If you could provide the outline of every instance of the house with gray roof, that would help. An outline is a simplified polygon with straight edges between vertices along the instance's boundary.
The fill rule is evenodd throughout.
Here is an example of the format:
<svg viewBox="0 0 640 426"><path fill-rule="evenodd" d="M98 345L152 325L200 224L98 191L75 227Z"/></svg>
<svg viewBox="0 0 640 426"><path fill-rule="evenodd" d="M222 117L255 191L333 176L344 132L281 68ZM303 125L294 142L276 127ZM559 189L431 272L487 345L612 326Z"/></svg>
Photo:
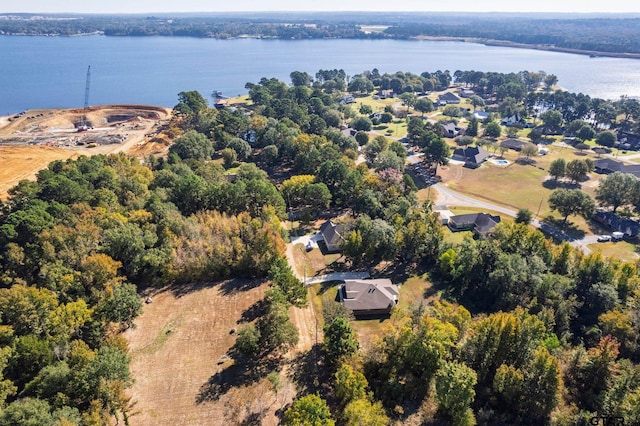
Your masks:
<svg viewBox="0 0 640 426"><path fill-rule="evenodd" d="M637 221L630 218L622 217L615 213L607 211L597 211L594 216L595 220L605 225L614 232L622 232L626 238L637 239L640 235L640 223Z"/></svg>
<svg viewBox="0 0 640 426"><path fill-rule="evenodd" d="M594 170L598 173L605 174L609 174L617 172L626 173L631 174L640 179L640 165L636 164L626 164L620 161L608 158L598 159L599 160L594 161Z"/></svg>
<svg viewBox="0 0 640 426"><path fill-rule="evenodd" d="M472 168L477 168L490 157L490 153L482 147L462 147L454 150L453 154L452 159L465 162L465 166Z"/></svg>
<svg viewBox="0 0 640 426"><path fill-rule="evenodd" d="M475 213L471 214L466 214L449 217L447 224L452 232L465 231L472 231L478 236L483 237L490 233L501 220L500 216L487 214L488 213Z"/></svg>
<svg viewBox="0 0 640 426"><path fill-rule="evenodd" d="M438 96L438 101L440 105L457 104L461 102L460 98L454 94L450 92L446 92Z"/></svg>
<svg viewBox="0 0 640 426"><path fill-rule="evenodd" d="M344 234L347 230L344 224L337 224L331 221L332 220L328 220L320 226L320 234L321 234L327 249L327 253L336 253L342 251L342 245L344 241Z"/></svg>
<svg viewBox="0 0 640 426"><path fill-rule="evenodd" d="M348 309L352 311L355 317L385 316L390 314L391 310L397 303L399 292L398 286L393 284L390 279L363 279L359 280L346 280L339 288L338 294L340 302Z"/></svg>
<svg viewBox="0 0 640 426"><path fill-rule="evenodd" d="M463 135L464 133L464 129L459 127L454 123L450 122L451 123L441 124L441 126L443 130L443 134L444 136L449 138L453 138L459 135Z"/></svg>
<svg viewBox="0 0 640 426"><path fill-rule="evenodd" d="M500 146L509 149L519 152L526 146L532 144L529 142L523 141L515 139L510 138L500 142Z"/></svg>

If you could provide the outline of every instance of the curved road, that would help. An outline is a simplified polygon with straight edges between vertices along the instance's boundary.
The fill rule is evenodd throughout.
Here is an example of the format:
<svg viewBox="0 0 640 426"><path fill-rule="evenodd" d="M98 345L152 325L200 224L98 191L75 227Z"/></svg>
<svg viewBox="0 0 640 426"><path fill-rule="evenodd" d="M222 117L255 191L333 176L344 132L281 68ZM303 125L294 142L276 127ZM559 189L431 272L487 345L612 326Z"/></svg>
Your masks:
<svg viewBox="0 0 640 426"><path fill-rule="evenodd" d="M437 205L454 206L465 206L496 211L511 217L515 217L517 212L499 205L484 201L462 194L447 187L439 183L432 186L437 190L439 195ZM581 248L587 254L592 252L587 246L597 241L597 236L588 236L582 239L576 240L572 238L554 226L534 219L532 225L547 234L551 235L560 240L569 242L572 246Z"/></svg>

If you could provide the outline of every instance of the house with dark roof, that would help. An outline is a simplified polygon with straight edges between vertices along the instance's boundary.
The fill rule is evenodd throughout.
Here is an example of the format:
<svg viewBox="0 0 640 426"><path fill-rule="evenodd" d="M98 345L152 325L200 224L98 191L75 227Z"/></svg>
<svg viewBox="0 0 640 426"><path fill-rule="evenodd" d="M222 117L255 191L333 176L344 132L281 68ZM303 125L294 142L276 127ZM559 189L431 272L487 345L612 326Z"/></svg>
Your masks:
<svg viewBox="0 0 640 426"><path fill-rule="evenodd" d="M626 173L631 174L640 179L640 165L634 164L626 164L620 161L608 158L598 159L599 160L594 161L594 170L598 173L605 174L609 174L617 172Z"/></svg>
<svg viewBox="0 0 640 426"><path fill-rule="evenodd" d="M626 237L635 239L640 236L640 224L638 221L628 218L619 216L615 213L607 211L597 211L594 216L595 220L605 225L614 232L622 232Z"/></svg>
<svg viewBox="0 0 640 426"><path fill-rule="evenodd" d="M465 231L472 231L476 234L482 237L490 233L501 220L500 216L483 213L475 213L471 214L467 214L448 217L448 225L452 232Z"/></svg>
<svg viewBox="0 0 640 426"><path fill-rule="evenodd" d="M460 98L454 94L450 92L446 92L438 96L438 101L440 105L457 104L461 102Z"/></svg>
<svg viewBox="0 0 640 426"><path fill-rule="evenodd" d="M362 279L360 280L346 280L339 288L338 294L339 300L347 309L351 310L356 318L389 315L392 309L397 303L399 291L398 286L393 284L390 279Z"/></svg>
<svg viewBox="0 0 640 426"><path fill-rule="evenodd" d="M460 97L467 98L471 97L471 96L475 95L475 92L472 90L467 88L459 91L459 93Z"/></svg>
<svg viewBox="0 0 640 426"><path fill-rule="evenodd" d="M529 142L522 141L515 139L507 139L501 142L500 141L500 146L509 149L520 152L524 147L530 144Z"/></svg>
<svg viewBox="0 0 640 426"><path fill-rule="evenodd" d="M489 158L490 154L488 151L481 147L462 147L454 150L453 154L452 159L460 161L464 161L466 167L475 168L479 167L481 164Z"/></svg>
<svg viewBox="0 0 640 426"><path fill-rule="evenodd" d="M518 123L524 125L525 122L523 118L517 113L504 118L500 121L500 124L508 127Z"/></svg>
<svg viewBox="0 0 640 426"><path fill-rule="evenodd" d="M459 127L455 124L455 123L451 122L450 123L442 124L441 126L443 130L443 133L444 137L453 138L459 135L463 135L464 133L464 129Z"/></svg>
<svg viewBox="0 0 640 426"><path fill-rule="evenodd" d="M341 251L344 240L344 235L346 228L343 224L337 224L331 221L332 220L328 220L320 226L320 234L321 234L327 249L327 253L336 253Z"/></svg>
<svg viewBox="0 0 640 426"><path fill-rule="evenodd" d="M394 98L396 97L396 93L392 90L381 90L378 95L380 99Z"/></svg>

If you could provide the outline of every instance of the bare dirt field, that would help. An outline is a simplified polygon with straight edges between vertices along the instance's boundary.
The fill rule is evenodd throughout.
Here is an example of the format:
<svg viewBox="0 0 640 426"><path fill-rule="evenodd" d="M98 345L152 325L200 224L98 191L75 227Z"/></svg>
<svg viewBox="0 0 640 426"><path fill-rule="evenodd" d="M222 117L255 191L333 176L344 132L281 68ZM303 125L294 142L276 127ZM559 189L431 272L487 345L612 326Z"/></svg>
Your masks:
<svg viewBox="0 0 640 426"><path fill-rule="evenodd" d="M264 425L278 425L276 412L292 401L296 394L296 389L292 382L289 361L311 347L315 341L314 319L312 308L292 309L292 320L301 332L300 343L294 351L286 355L280 365L258 366L265 371L256 380L251 368L236 364L228 356L243 318L251 317L252 310L268 288L265 282L249 282L237 280L214 284L179 292L169 289L163 290L154 295L152 303L145 304L143 312L136 320L136 327L125 332L132 358L131 367L135 382L131 390L132 400L137 401L131 423L135 425L237 425L250 418L258 419ZM266 378L267 371L280 371L282 387L276 395L271 384Z"/></svg>
<svg viewBox="0 0 640 426"><path fill-rule="evenodd" d="M0 197L6 197L6 191L20 180L33 178L38 171L54 160L70 158L79 155L104 154L122 152L137 156L166 152L168 144L159 133L168 123L172 110L162 107L135 105L108 105L83 109L30 110L12 117L0 117L0 159L2 166L0 173Z"/></svg>
<svg viewBox="0 0 640 426"><path fill-rule="evenodd" d="M47 166L51 162L57 160L62 160L77 156L77 153L74 151L48 147L20 146L0 146L0 188L0 198L5 198L8 190L17 184L20 180L27 179L35 179L36 173Z"/></svg>

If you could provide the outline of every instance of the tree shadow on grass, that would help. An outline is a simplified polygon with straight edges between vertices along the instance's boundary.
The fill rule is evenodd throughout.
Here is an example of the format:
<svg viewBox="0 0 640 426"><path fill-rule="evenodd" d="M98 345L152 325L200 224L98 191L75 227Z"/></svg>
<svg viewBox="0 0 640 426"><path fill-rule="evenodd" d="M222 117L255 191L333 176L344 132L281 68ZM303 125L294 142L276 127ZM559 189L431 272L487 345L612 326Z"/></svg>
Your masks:
<svg viewBox="0 0 640 426"><path fill-rule="evenodd" d="M258 287L263 284L264 280L260 279L231 279L220 282L220 289L223 295L229 295L237 293L242 292L248 291Z"/></svg>
<svg viewBox="0 0 640 426"><path fill-rule="evenodd" d="M251 357L244 357L237 353L231 356L236 362L219 371L209 378L207 382L202 385L196 399L196 403L199 404L220 400L219 399L233 388L237 387L250 385L256 383L264 378L271 372L275 370L282 362L282 357L270 355Z"/></svg>
<svg viewBox="0 0 640 426"><path fill-rule="evenodd" d="M411 263L402 261L404 262L390 262L384 269L380 271L385 277L390 279L394 284L402 283L406 282L414 271L413 265Z"/></svg>
<svg viewBox="0 0 640 426"><path fill-rule="evenodd" d="M175 284L169 287L169 290L173 293L176 298L184 297L191 293L210 288L214 287L220 283L216 281L211 281L209 282L196 282Z"/></svg>
<svg viewBox="0 0 640 426"><path fill-rule="evenodd" d="M264 281L260 279L230 279L228 280L201 282L196 282L175 284L169 287L169 290L173 293L175 297L179 298L198 291L209 288L219 287L223 295L230 295L240 292L244 292L259 287Z"/></svg>
<svg viewBox="0 0 640 426"><path fill-rule="evenodd" d="M580 189L581 185L579 183L572 181L560 180L550 179L546 179L542 184L543 187L551 190L563 188L561 189Z"/></svg>
<svg viewBox="0 0 640 426"><path fill-rule="evenodd" d="M309 351L298 354L290 363L291 368L289 369L290 379L295 383L300 395L318 393L325 399L331 395L329 382L331 384L333 370L324 364L323 359L321 345L316 343Z"/></svg>
<svg viewBox="0 0 640 426"><path fill-rule="evenodd" d="M242 313L240 318L237 322L237 324L245 323L249 323L259 318L264 315L265 315L266 311L266 305L264 299L261 299L253 304Z"/></svg>
<svg viewBox="0 0 640 426"><path fill-rule="evenodd" d="M552 236L557 239L570 241L577 240L584 238L586 235L585 231L581 230L573 223L569 221L565 223L563 219L559 219L551 217L544 218L543 224L549 225L564 234L560 236L552 235Z"/></svg>

